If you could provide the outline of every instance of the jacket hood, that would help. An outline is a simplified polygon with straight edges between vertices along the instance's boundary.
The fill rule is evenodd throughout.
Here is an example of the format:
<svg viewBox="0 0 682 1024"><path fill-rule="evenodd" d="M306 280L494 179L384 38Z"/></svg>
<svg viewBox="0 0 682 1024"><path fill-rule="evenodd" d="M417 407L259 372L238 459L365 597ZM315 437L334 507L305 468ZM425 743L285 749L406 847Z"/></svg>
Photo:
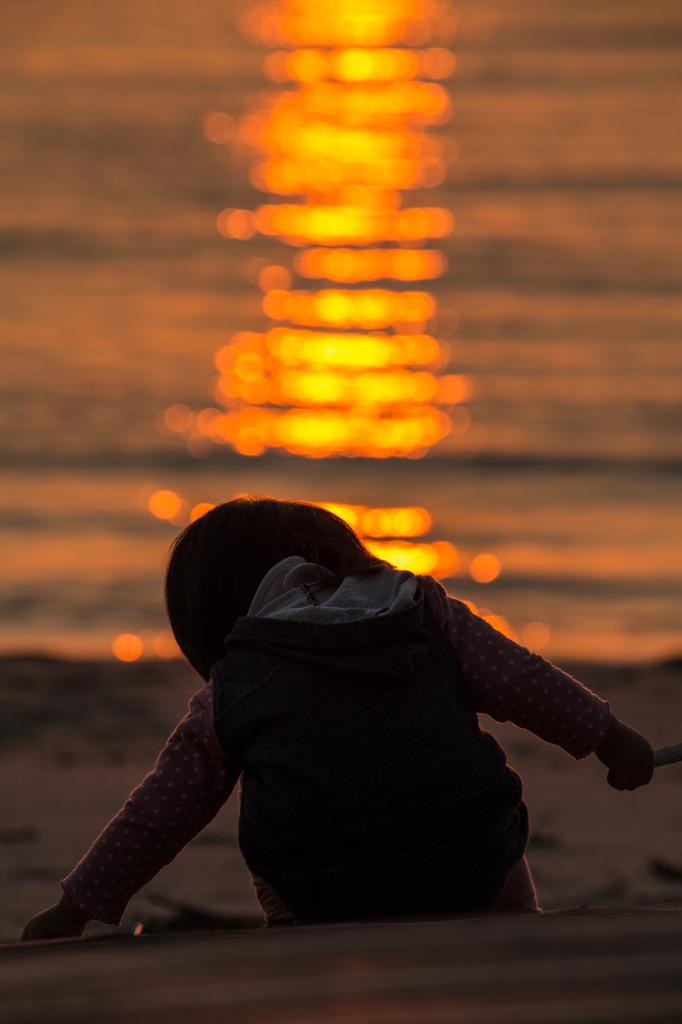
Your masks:
<svg viewBox="0 0 682 1024"><path fill-rule="evenodd" d="M278 619L325 624L345 623L399 613L414 606L418 588L416 576L409 572L383 567L375 571L346 577L341 581L325 587L324 581L333 575L330 571L313 563L308 563L300 556L290 556L277 564L268 572L260 584L247 614L251 617Z"/></svg>
<svg viewBox="0 0 682 1024"><path fill-rule="evenodd" d="M299 556L292 556L274 566L260 584L247 616L240 618L225 641L227 648L236 645L253 647L292 660L301 661L329 671L350 671L404 677L412 674L415 657L426 653L430 643L429 634L422 626L424 611L424 592L413 573L383 567L374 572L345 577L342 581L325 586L324 580L332 575L328 570L306 562Z"/></svg>

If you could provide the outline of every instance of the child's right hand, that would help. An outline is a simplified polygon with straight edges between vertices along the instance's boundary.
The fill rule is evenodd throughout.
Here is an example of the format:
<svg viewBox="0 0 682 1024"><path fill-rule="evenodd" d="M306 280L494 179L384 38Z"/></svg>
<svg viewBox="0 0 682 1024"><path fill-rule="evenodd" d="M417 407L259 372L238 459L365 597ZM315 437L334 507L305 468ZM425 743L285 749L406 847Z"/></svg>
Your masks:
<svg viewBox="0 0 682 1024"><path fill-rule="evenodd" d="M91 918L85 917L72 903L70 906L65 904L65 897L59 903L31 918L26 925L21 937L21 941L30 941L77 937L81 935L87 922Z"/></svg>
<svg viewBox="0 0 682 1024"><path fill-rule="evenodd" d="M650 782L653 775L654 766L653 759L653 750L650 743L643 735L621 722L612 713L605 735L595 750L597 756L609 769L607 781L614 789L631 791Z"/></svg>

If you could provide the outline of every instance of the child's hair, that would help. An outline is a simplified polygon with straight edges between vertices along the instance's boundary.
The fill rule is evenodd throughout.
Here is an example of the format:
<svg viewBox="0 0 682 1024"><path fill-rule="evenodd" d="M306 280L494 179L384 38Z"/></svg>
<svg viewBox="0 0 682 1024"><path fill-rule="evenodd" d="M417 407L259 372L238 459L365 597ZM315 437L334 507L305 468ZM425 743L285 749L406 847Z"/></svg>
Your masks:
<svg viewBox="0 0 682 1024"><path fill-rule="evenodd" d="M259 584L270 568L286 557L296 555L331 570L337 581L350 574L378 569L387 564L370 553L354 530L340 518L322 507L305 502L280 500L260 495L247 495L217 506L180 532L170 550L165 581L165 603L170 624L178 645L192 666L204 679L208 679L211 667L225 655L224 638L232 629L238 617L246 615Z"/></svg>

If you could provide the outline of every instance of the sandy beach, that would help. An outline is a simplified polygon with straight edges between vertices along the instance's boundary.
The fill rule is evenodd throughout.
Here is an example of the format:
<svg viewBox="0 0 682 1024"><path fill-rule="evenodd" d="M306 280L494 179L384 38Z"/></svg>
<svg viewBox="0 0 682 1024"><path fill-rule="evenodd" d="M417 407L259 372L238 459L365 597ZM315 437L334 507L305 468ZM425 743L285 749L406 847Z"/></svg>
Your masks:
<svg viewBox="0 0 682 1024"><path fill-rule="evenodd" d="M59 899L59 884L147 771L200 681L183 662L143 661L132 663L62 661L25 657L0 661L0 871L4 896L0 910L0 941L16 941L27 918ZM658 769L651 785L632 793L618 793L605 784L606 769L592 756L577 763L562 751L511 725L498 725L483 716L481 726L492 729L506 748L509 761L523 776L532 824L529 858L542 905L546 910L585 904L682 908L682 856L680 795L682 764ZM257 927L260 915L237 844L238 803L234 795L211 825L129 905L122 931L143 920L149 930L166 926L179 916L171 904L180 903ZM679 741L682 736L682 662L647 666L561 665L609 701L619 716L648 735L656 748ZM88 935L114 930L91 922Z"/></svg>

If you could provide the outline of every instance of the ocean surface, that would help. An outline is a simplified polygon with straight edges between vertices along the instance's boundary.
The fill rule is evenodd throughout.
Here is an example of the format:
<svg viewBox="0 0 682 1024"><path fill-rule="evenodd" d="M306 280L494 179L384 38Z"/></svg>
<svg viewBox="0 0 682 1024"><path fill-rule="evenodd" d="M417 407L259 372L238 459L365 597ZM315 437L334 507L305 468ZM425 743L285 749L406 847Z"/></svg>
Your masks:
<svg viewBox="0 0 682 1024"><path fill-rule="evenodd" d="M150 488L171 488L193 503L256 490L279 496L383 506L422 504L434 516L430 539L449 539L467 555L496 552L503 570L492 584L476 584L466 575L446 581L447 590L507 619L519 634L528 622L544 622L551 638L541 652L552 658L636 661L682 657L682 28L682 6L667 0L466 0L459 5L453 121L441 130L457 140L461 154L442 187L413 194L414 204L447 206L456 215L456 231L442 244L451 268L430 290L459 317L450 370L473 378L472 426L421 460L305 459L273 455L251 460L220 449L203 460L190 457L180 439L159 432L159 417L169 404L212 405L213 353L237 330L258 326L247 268L255 257L287 262L294 250L258 236L246 243L224 239L215 231L216 214L225 207L253 208L263 200L229 150L204 139L200 123L210 110L241 114L261 89L263 50L240 39L233 24L237 5L211 0L120 0L115 6L76 0L5 0L0 15L1 194L0 199L0 417L0 650L107 656L117 633L163 630L162 561L177 528L153 518L141 503Z"/></svg>

